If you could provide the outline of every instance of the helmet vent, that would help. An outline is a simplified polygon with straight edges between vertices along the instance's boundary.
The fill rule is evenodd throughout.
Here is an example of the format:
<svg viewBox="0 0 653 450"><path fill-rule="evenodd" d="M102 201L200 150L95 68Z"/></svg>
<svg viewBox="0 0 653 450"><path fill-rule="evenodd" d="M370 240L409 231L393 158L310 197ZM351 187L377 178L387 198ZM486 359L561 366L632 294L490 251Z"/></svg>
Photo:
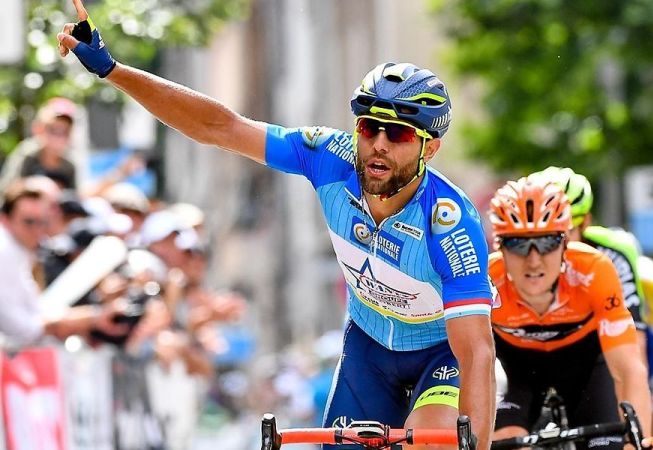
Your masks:
<svg viewBox="0 0 653 450"><path fill-rule="evenodd" d="M526 201L526 212L527 220L529 223L533 222L534 208L534 204L533 200L530 200L530 199Z"/></svg>
<svg viewBox="0 0 653 450"><path fill-rule="evenodd" d="M399 113L404 114L415 115L419 113L419 109L409 106L403 105L399 105L397 108L399 112Z"/></svg>
<svg viewBox="0 0 653 450"><path fill-rule="evenodd" d="M393 82L400 83L405 80L401 77L397 75L391 74L389 74L384 76L387 81Z"/></svg>
<svg viewBox="0 0 653 450"><path fill-rule="evenodd" d="M430 106L440 106L444 104L444 102L428 97L423 97L416 100L416 103L419 103L423 105Z"/></svg>
<svg viewBox="0 0 653 450"><path fill-rule="evenodd" d="M581 190L580 194L570 203L573 205L575 205L580 203L584 196L584 190Z"/></svg>
<svg viewBox="0 0 653 450"><path fill-rule="evenodd" d="M356 102L361 105L366 107L370 107L374 103L374 99L370 98L371 97L360 96L356 98Z"/></svg>

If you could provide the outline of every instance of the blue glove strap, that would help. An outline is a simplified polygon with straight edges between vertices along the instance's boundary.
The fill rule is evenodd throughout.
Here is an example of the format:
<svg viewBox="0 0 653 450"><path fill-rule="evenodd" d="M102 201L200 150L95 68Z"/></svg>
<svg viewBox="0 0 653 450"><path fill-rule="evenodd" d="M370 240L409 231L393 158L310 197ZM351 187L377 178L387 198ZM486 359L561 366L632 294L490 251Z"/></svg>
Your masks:
<svg viewBox="0 0 653 450"><path fill-rule="evenodd" d="M91 28L91 43L80 42L72 51L77 56L80 61L89 72L97 74L101 78L106 78L116 65L116 62L110 54L93 22L89 18L88 21Z"/></svg>

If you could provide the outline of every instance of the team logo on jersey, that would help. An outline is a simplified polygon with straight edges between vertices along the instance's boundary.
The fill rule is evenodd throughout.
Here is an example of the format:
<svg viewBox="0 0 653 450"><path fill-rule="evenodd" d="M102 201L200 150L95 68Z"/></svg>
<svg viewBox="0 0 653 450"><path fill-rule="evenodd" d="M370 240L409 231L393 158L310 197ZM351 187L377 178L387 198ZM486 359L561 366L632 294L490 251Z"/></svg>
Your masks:
<svg viewBox="0 0 653 450"><path fill-rule="evenodd" d="M591 285L594 279L594 273L585 274L578 271L573 267L570 261L566 261L564 273L570 286L575 287L581 285L588 287Z"/></svg>
<svg viewBox="0 0 653 450"><path fill-rule="evenodd" d="M459 376L459 369L453 366L440 366L433 372L432 377L438 380L447 380L451 378Z"/></svg>
<svg viewBox="0 0 653 450"><path fill-rule="evenodd" d="M400 232L408 235L418 240L421 240L423 235L423 231L417 227L409 225L405 223L397 221L393 223L392 228Z"/></svg>
<svg viewBox="0 0 653 450"><path fill-rule="evenodd" d="M330 128L326 127L306 127L302 129L302 133L301 133L304 143L310 148L315 148L319 146L328 140L333 134L334 130Z"/></svg>
<svg viewBox="0 0 653 450"><path fill-rule="evenodd" d="M353 224L353 234L356 239L357 240L365 245L369 245L372 240L372 234L368 226L365 223L360 222Z"/></svg>
<svg viewBox="0 0 653 450"><path fill-rule="evenodd" d="M418 295L405 292L399 291L376 279L372 272L369 259L366 259L361 268L357 269L348 265L343 263L344 267L348 270L355 280L355 285L351 279L350 284L360 298L364 301L375 307L390 307L394 309L407 310L410 308L410 302L416 299Z"/></svg>
<svg viewBox="0 0 653 450"><path fill-rule="evenodd" d="M432 211L431 226L432 232L435 234L443 234L449 232L457 226L461 219L461 208L456 202L448 198L439 198Z"/></svg>

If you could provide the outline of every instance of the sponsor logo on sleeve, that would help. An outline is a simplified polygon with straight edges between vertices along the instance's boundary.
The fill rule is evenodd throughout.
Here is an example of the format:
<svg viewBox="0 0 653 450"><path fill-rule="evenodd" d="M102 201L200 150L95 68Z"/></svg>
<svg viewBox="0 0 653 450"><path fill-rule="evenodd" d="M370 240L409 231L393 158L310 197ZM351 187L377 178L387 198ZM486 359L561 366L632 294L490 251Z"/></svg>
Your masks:
<svg viewBox="0 0 653 450"><path fill-rule="evenodd" d="M632 317L628 318L614 321L612 321L605 319L599 321L599 335L604 336L614 337L619 336L626 332L629 327L634 327L634 323Z"/></svg>
<svg viewBox="0 0 653 450"><path fill-rule="evenodd" d="M327 144L326 149L328 152L332 153L341 159L353 165L354 163L354 156L352 138L349 134L343 133L333 135L336 137Z"/></svg>
<svg viewBox="0 0 653 450"><path fill-rule="evenodd" d="M301 130L304 143L310 148L315 148L321 145L327 141L331 137L332 137L335 130L327 127L306 127Z"/></svg>
<svg viewBox="0 0 653 450"><path fill-rule="evenodd" d="M443 234L452 230L457 226L461 219L461 208L456 202L451 199L445 198L439 198L432 212L431 224L432 232L435 234Z"/></svg>
<svg viewBox="0 0 653 450"><path fill-rule="evenodd" d="M412 226L402 222L397 221L393 223L392 228L400 232L408 235L418 240L421 240L423 235L423 231L415 226Z"/></svg>
<svg viewBox="0 0 653 450"><path fill-rule="evenodd" d="M466 232L466 228L462 228L441 239L439 243L449 263L454 278L465 275L476 274L481 272L477 254L471 239Z"/></svg>

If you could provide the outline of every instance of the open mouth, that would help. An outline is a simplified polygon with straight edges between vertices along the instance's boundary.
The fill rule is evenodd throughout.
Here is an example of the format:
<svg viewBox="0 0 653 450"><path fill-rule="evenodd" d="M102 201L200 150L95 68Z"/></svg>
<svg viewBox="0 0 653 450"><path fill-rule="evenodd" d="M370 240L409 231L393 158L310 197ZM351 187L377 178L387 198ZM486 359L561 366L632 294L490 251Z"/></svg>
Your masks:
<svg viewBox="0 0 653 450"><path fill-rule="evenodd" d="M390 169L387 165L382 162L378 161L373 161L375 162L368 163L366 167L368 172L369 173L373 175L380 176L384 174L390 170Z"/></svg>
<svg viewBox="0 0 653 450"><path fill-rule="evenodd" d="M544 277L544 273L528 273L524 275L527 279L536 280L534 279L539 279Z"/></svg>

